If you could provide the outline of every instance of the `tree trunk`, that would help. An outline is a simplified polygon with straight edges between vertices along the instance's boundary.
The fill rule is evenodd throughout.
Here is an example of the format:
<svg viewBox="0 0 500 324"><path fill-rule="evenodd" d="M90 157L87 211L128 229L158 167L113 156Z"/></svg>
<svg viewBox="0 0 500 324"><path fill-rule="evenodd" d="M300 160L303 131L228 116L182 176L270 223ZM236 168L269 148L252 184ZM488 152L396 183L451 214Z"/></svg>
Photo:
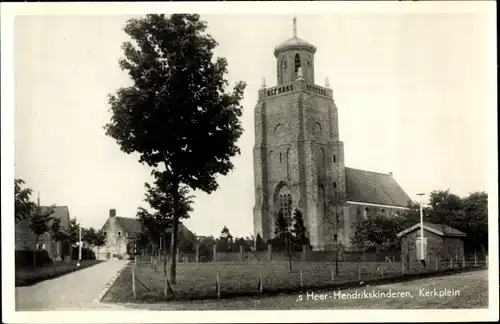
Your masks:
<svg viewBox="0 0 500 324"><path fill-rule="evenodd" d="M171 263L170 268L171 266L170 277L170 281L172 284L176 284L176 258L178 231L178 226L179 222L178 215L174 214L173 223L172 241L171 244Z"/></svg>
<svg viewBox="0 0 500 324"><path fill-rule="evenodd" d="M35 238L35 244L33 258L33 272L37 271L36 270L36 256L37 248L38 238L38 234Z"/></svg>

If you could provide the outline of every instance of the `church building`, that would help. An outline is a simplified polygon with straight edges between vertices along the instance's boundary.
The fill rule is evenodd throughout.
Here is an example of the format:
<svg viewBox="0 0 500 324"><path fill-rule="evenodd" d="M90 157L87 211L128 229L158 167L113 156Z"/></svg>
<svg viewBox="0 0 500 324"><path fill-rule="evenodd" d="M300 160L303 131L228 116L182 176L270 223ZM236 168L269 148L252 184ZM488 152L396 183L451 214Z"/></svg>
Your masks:
<svg viewBox="0 0 500 324"><path fill-rule="evenodd" d="M319 86L315 83L315 69L314 56L317 50L315 46L297 36L296 18L293 18L293 37L278 45L274 50L277 70L277 87L267 87L264 80L258 95L258 102L255 109L254 181L255 185L254 226L255 235L260 234L265 241L273 237L277 215L281 210L290 225L294 210L298 209L302 212L310 241L315 250L329 250L335 247L335 234L338 234L338 243L346 247L351 247L352 224L361 217L366 217L375 212L385 213L395 217L405 209L410 199L390 173L386 174L344 167L344 146L339 136L338 111L333 96L333 92L327 81L325 87Z"/></svg>

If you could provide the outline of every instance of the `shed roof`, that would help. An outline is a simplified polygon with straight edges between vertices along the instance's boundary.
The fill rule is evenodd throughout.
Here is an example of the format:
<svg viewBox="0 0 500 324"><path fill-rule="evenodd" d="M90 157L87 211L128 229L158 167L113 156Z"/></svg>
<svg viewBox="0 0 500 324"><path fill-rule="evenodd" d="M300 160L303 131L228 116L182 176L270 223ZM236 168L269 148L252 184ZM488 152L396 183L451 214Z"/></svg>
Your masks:
<svg viewBox="0 0 500 324"><path fill-rule="evenodd" d="M391 175L346 167L345 169L346 189L346 197L348 201L363 203L377 204L391 206L406 207L410 199L410 198Z"/></svg>
<svg viewBox="0 0 500 324"><path fill-rule="evenodd" d="M464 237L467 235L462 232L447 225L441 224L436 224L424 222L424 229L428 231L444 237ZM420 222L411 227L397 234L398 238L399 237L403 236L420 228Z"/></svg>

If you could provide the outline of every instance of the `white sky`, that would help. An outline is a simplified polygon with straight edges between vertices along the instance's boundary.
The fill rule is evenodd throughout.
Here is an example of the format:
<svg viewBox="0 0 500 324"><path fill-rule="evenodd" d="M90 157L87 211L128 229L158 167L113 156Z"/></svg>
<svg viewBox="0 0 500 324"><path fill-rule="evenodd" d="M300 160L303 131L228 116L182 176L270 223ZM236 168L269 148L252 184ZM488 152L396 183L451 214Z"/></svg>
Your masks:
<svg viewBox="0 0 500 324"><path fill-rule="evenodd" d="M340 138L345 142L345 166L386 173L392 171L398 182L413 199L416 193L448 188L462 197L472 191L487 190L496 174L489 172L493 139L492 117L496 122L495 51L495 22L485 13L435 14L369 14L365 13L298 15L298 36L316 45L316 83L323 86L328 76L339 112ZM118 60L122 55L121 44L128 39L122 29L128 16L26 16L17 18L14 27L14 58L15 177L24 179L30 188L41 193L41 204L69 205L71 216L82 220L84 226L101 227L107 218L109 208L116 208L119 216L135 217L137 207L144 206L144 182L149 181L150 169L139 164L136 156L123 153L113 139L105 136L103 127L110 117L107 95L129 82L126 74L119 69ZM195 210L185 224L198 235L218 235L225 224L235 237L253 233L253 206L254 202L252 149L254 144L253 112L262 78L266 78L268 86L276 85L274 46L292 36L292 15L271 15L201 15L209 23L209 31L220 44L215 53L228 59L230 83L240 80L247 81L242 122L245 131L239 143L242 154L234 159L235 171L219 180L220 190L210 195L196 192Z"/></svg>

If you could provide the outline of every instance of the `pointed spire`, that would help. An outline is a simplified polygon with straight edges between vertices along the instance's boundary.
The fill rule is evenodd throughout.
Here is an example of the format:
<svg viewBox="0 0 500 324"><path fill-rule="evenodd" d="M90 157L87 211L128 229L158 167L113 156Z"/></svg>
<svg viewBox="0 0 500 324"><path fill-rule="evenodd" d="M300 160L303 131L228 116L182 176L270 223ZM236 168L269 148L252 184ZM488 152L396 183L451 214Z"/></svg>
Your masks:
<svg viewBox="0 0 500 324"><path fill-rule="evenodd" d="M325 83L325 87L329 88L330 86L329 78L327 77L326 76Z"/></svg>
<svg viewBox="0 0 500 324"><path fill-rule="evenodd" d="M40 191L38 191L38 195L37 202L38 207L40 207Z"/></svg>
<svg viewBox="0 0 500 324"><path fill-rule="evenodd" d="M262 78L262 82L261 86L262 88L266 88L266 79L264 78Z"/></svg>
<svg viewBox="0 0 500 324"><path fill-rule="evenodd" d="M293 18L293 37L297 37L297 20L295 16Z"/></svg>

